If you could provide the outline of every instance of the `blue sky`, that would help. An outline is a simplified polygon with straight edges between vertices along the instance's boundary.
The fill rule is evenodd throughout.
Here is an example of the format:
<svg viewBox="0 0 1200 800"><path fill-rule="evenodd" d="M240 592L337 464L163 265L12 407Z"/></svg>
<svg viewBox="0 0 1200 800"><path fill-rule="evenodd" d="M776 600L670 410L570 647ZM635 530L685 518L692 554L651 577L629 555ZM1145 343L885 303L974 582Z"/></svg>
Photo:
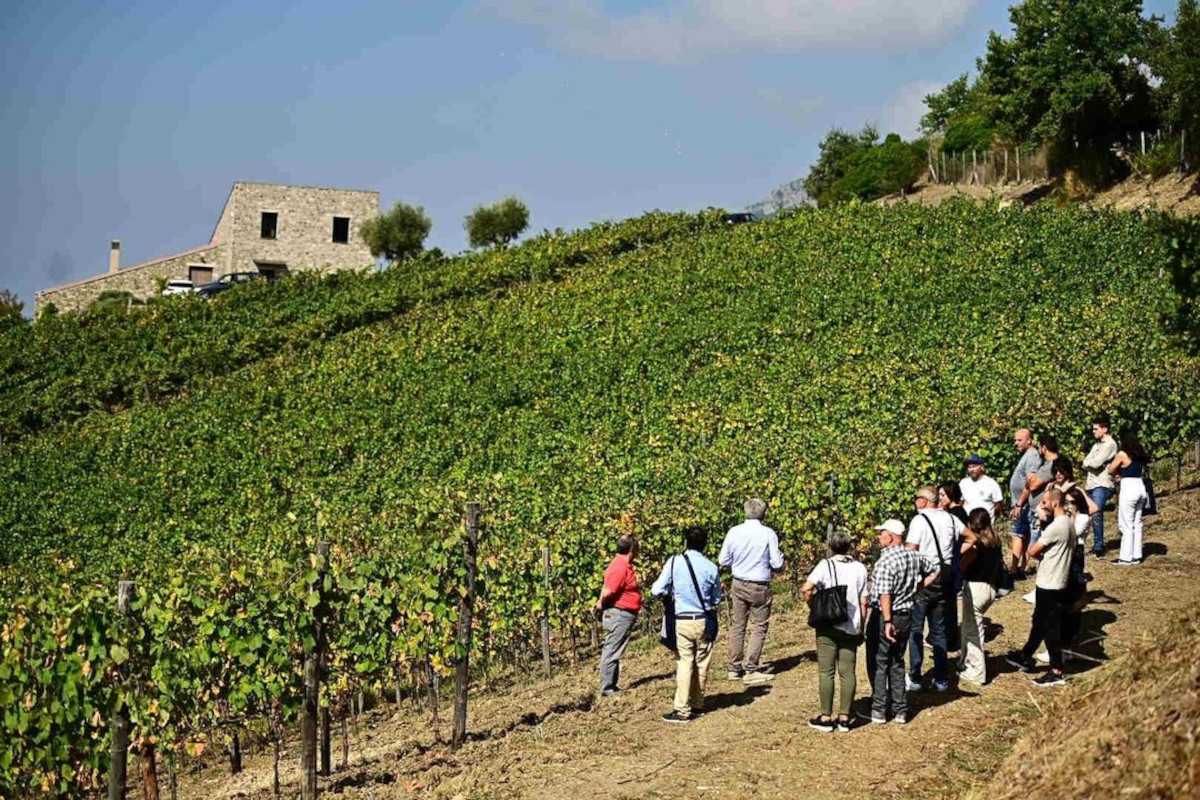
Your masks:
<svg viewBox="0 0 1200 800"><path fill-rule="evenodd" d="M461 220L474 206L515 193L531 206L531 232L630 216L651 209L739 208L806 172L823 134L833 125L856 128L869 121L906 135L914 131L923 95L972 67L990 29L1008 31L1006 3L979 0L509 0L247 3L78 2L17 0L0 11L0 137L5 155L0 164L0 288L13 288L31 309L35 290L105 271L110 238L122 239L125 266L206 243L232 181L252 180L379 190L384 208L399 200L424 206L435 223L428 243L455 253L466 246ZM1147 13L1169 14L1173 2L1150 0Z"/></svg>

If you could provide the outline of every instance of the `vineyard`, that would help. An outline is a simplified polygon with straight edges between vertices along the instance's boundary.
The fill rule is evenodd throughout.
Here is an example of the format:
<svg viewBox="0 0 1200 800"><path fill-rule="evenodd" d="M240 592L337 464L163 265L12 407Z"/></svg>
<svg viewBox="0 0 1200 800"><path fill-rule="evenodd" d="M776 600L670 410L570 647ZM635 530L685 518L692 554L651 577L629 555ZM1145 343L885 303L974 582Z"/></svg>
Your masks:
<svg viewBox="0 0 1200 800"><path fill-rule="evenodd" d="M1136 214L1045 208L996 210L963 203L932 208L849 205L726 229L718 216L653 215L572 235L548 235L507 251L421 264L410 272L258 286L229 303L165 305L105 322L64 317L4 343L0 414L7 436L0 471L0 794L76 795L99 784L109 757L110 711L128 706L134 747L152 743L175 764L203 745L250 729L277 738L295 722L303 697L301 667L318 613L328 636L322 703L342 715L358 691L382 695L427 675L447 675L458 657L456 603L464 582L462 505L476 499L483 509L472 660L483 671L527 660L545 614L561 647L588 635L592 602L618 530L638 532L648 575L670 554L685 523L724 529L749 494L764 496L795 580L833 520L861 536L878 517L905 510L915 482L959 475L963 454L980 451L997 477L1012 466L1010 431L1018 424L1056 432L1072 456L1084 446L1090 414L1105 407L1119 424L1135 424L1160 455L1200 434L1200 361L1177 350L1161 323L1174 309L1170 245ZM117 614L115 587L122 578L137 583L126 615ZM549 548L551 581L542 574L542 547ZM328 558L314 555L318 540L332 543ZM206 353L214 341L229 357Z"/></svg>

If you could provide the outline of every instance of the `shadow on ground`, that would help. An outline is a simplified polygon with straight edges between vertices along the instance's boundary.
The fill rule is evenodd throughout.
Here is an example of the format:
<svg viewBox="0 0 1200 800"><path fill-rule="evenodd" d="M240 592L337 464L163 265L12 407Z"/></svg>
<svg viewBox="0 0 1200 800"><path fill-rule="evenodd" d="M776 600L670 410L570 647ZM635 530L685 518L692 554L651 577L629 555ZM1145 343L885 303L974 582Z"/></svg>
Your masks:
<svg viewBox="0 0 1200 800"><path fill-rule="evenodd" d="M710 695L705 698L705 712L706 716L717 711L749 705L770 692L770 686L763 685L750 687L740 690L719 694Z"/></svg>

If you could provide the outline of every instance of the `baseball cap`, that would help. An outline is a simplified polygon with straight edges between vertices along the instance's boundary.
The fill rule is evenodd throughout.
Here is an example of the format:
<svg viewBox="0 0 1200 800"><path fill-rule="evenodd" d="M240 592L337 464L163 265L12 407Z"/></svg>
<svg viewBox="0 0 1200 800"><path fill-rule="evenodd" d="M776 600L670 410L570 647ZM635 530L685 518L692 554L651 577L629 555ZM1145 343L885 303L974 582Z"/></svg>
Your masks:
<svg viewBox="0 0 1200 800"><path fill-rule="evenodd" d="M972 453L964 462L969 465L980 465L984 464L984 461L980 455L976 453Z"/></svg>
<svg viewBox="0 0 1200 800"><path fill-rule="evenodd" d="M898 536L902 536L906 533L903 523L899 520L894 518L890 518L880 525L875 527L874 530L879 531L887 531Z"/></svg>

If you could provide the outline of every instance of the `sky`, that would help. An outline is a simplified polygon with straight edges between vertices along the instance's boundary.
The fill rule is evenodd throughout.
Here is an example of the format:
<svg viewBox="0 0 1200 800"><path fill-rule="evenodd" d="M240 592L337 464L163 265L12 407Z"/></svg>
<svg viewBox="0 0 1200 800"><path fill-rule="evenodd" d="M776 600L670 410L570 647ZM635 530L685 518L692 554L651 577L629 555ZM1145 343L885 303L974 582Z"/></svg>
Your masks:
<svg viewBox="0 0 1200 800"><path fill-rule="evenodd" d="M854 130L871 121L883 132L913 135L927 94L973 67L990 30L1009 31L1006 3L987 0L393 0L167 3L156 0L16 0L0 9L0 145L0 286L19 293L31 313L34 291L106 271L110 239L121 239L124 266L206 244L232 183L239 180L379 190L384 209L398 201L423 206L434 222L427 244L454 253L467 247L461 221L474 207L515 194L531 211L530 233L637 215L648 210L739 209L807 172L822 137L833 125ZM1170 0L1147 0L1146 12L1170 16Z"/></svg>

